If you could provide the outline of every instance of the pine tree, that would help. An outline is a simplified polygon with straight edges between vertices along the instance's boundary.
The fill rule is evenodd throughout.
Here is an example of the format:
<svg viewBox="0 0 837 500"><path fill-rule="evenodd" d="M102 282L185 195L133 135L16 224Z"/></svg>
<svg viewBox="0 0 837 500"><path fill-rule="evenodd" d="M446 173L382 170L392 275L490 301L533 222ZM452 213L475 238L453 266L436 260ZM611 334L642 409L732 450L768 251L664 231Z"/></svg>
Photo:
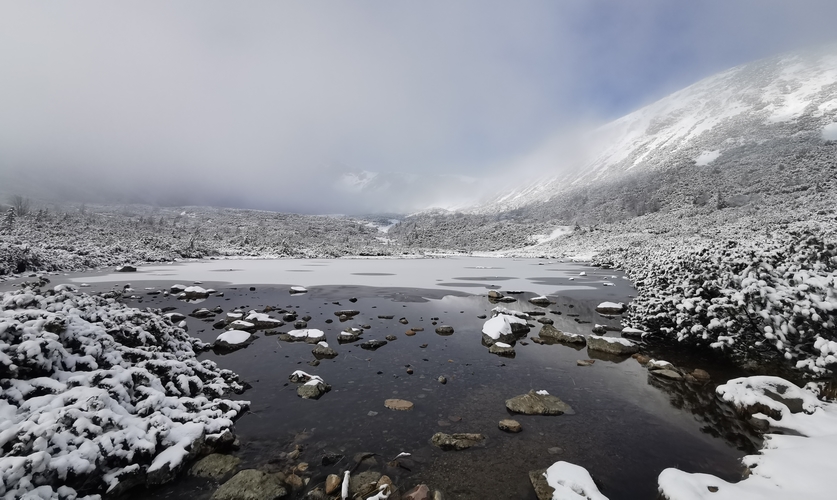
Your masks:
<svg viewBox="0 0 837 500"><path fill-rule="evenodd" d="M5 216L3 225L6 231L11 231L14 225L16 218L16 211L14 207L10 207Z"/></svg>

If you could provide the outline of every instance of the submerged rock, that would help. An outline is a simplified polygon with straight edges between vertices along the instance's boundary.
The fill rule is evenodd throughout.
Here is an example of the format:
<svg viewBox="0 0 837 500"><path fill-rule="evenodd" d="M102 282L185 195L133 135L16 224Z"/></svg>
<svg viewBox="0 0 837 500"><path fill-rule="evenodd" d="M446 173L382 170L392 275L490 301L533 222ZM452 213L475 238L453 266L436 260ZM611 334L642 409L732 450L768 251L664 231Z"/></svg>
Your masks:
<svg viewBox="0 0 837 500"><path fill-rule="evenodd" d="M384 406L389 409L394 410L404 411L411 410L415 405L411 402L406 400L400 399L388 399L384 401Z"/></svg>
<svg viewBox="0 0 837 500"><path fill-rule="evenodd" d="M450 335L454 333L454 331L453 327L445 325L441 325L435 329L435 332L440 335Z"/></svg>
<svg viewBox="0 0 837 500"><path fill-rule="evenodd" d="M228 481L223 484L212 496L210 500L275 500L286 496L288 492L282 483L278 475L268 473L253 469L248 469L239 472Z"/></svg>
<svg viewBox="0 0 837 500"><path fill-rule="evenodd" d="M432 444L443 450L448 451L453 450L458 451L470 448L476 445L483 443L485 439L485 435L474 433L463 433L447 434L439 432L433 435L431 439Z"/></svg>
<svg viewBox="0 0 837 500"><path fill-rule="evenodd" d="M193 476L219 480L234 470L238 466L241 461L238 457L228 455L213 453L201 459L190 469L189 474Z"/></svg>
<svg viewBox="0 0 837 500"><path fill-rule="evenodd" d="M511 398L505 402L506 408L513 412L531 415L553 415L574 414L574 410L567 404L563 402L560 398L550 395L545 391L537 391L531 390L529 393Z"/></svg>

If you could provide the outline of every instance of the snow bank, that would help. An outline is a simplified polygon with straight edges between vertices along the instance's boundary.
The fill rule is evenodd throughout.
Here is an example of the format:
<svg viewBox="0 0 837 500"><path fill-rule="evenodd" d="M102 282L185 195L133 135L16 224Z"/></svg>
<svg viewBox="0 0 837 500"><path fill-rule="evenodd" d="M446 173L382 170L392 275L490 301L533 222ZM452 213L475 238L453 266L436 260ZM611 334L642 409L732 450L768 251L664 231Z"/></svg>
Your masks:
<svg viewBox="0 0 837 500"><path fill-rule="evenodd" d="M819 401L812 393L778 377L760 376L735 379L717 388L718 395L733 406L740 413L766 422L772 431L780 431L784 434L767 433L761 454L746 456L741 460L751 473L747 478L737 483L730 483L707 474L691 474L671 468L663 471L658 478L660 492L670 500L764 500L798 498L813 500L833 499L835 495L833 479L837 473L837 465L832 458L837 445L837 404Z"/></svg>
<svg viewBox="0 0 837 500"><path fill-rule="evenodd" d="M0 495L9 498L74 498L76 487L92 492L119 491L121 480L146 479L150 482L165 482L199 449L202 444L233 428L233 421L249 406L247 402L222 399L223 394L243 389L232 372L220 369L211 360L198 361L194 352L207 346L173 325L160 313L129 308L113 299L75 293L66 289L43 294L36 290L25 289L0 295L0 450Z"/></svg>
<svg viewBox="0 0 837 500"><path fill-rule="evenodd" d="M559 461L550 466L544 474L548 484L555 490L553 494L553 500L609 500L605 496L600 493L588 471L580 466L563 461Z"/></svg>

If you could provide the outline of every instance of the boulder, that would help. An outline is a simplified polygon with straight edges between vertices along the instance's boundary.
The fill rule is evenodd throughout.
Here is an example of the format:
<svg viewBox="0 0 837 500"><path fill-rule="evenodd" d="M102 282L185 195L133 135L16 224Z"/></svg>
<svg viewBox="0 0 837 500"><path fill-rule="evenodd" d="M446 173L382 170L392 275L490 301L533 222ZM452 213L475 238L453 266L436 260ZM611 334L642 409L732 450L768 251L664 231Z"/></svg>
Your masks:
<svg viewBox="0 0 837 500"><path fill-rule="evenodd" d="M602 314L609 314L607 315L615 314L619 314L623 313L626 309L625 303L603 302L596 307L596 311Z"/></svg>
<svg viewBox="0 0 837 500"><path fill-rule="evenodd" d="M257 338L249 332L236 330L228 330L219 335L213 344L213 348L220 351L234 351L248 346Z"/></svg>
<svg viewBox="0 0 837 500"><path fill-rule="evenodd" d="M370 340L360 344L360 347L366 350L371 350L373 351L387 344L387 341L383 340Z"/></svg>
<svg viewBox="0 0 837 500"><path fill-rule="evenodd" d="M548 339L567 344L572 344L582 346L586 345L587 341L583 335L561 331L549 324L545 324L541 329L538 335L542 338Z"/></svg>
<svg viewBox="0 0 837 500"><path fill-rule="evenodd" d="M574 410L569 405L565 403L557 397L549 395L547 391L537 391L531 390L529 393L511 398L505 402L507 409L513 412L531 415L553 415L574 414Z"/></svg>
<svg viewBox="0 0 837 500"><path fill-rule="evenodd" d="M530 299L529 298L529 302L535 305L543 307L546 307L553 303L551 300L550 300L545 296L541 296L537 297L534 297Z"/></svg>
<svg viewBox="0 0 837 500"><path fill-rule="evenodd" d="M359 496L361 498L366 498L368 495L377 490L377 484L382 475L380 472L372 471L371 470L350 476L349 485L349 491L351 497Z"/></svg>
<svg viewBox="0 0 837 500"><path fill-rule="evenodd" d="M698 368L691 372L692 377L693 377L699 382L708 382L711 378L708 372L704 370Z"/></svg>
<svg viewBox="0 0 837 500"><path fill-rule="evenodd" d="M553 496L555 491L553 487L549 486L545 474L547 469L541 469L537 470L529 471L529 477L535 491L538 500L553 500Z"/></svg>
<svg viewBox="0 0 837 500"><path fill-rule="evenodd" d="M337 351L330 347L328 345L326 342L319 342L312 351L312 354L318 359L332 359L338 355Z"/></svg>
<svg viewBox="0 0 837 500"><path fill-rule="evenodd" d="M190 475L198 477L220 480L225 476L233 471L239 464L241 460L237 457L221 454L213 453L203 458L193 465L189 472Z"/></svg>
<svg viewBox="0 0 837 500"><path fill-rule="evenodd" d="M511 345L501 342L494 342L489 348L489 352L496 355L508 357L515 357L516 353L514 349Z"/></svg>
<svg viewBox="0 0 837 500"><path fill-rule="evenodd" d="M340 487L342 483L340 476L333 474L329 474L326 479L325 486L325 493L328 495L335 493Z"/></svg>
<svg viewBox="0 0 837 500"><path fill-rule="evenodd" d="M129 265L123 265L118 267L114 270L117 272L136 272L137 268L133 266Z"/></svg>
<svg viewBox="0 0 837 500"><path fill-rule="evenodd" d="M453 450L458 451L470 448L476 445L483 443L485 439L485 435L474 433L463 433L447 434L439 432L433 435L431 439L432 444L443 450L448 451Z"/></svg>
<svg viewBox="0 0 837 500"><path fill-rule="evenodd" d="M512 343L519 337L529 332L529 328L525 320L516 316L505 314L499 314L494 317L486 321L482 329L484 344L489 346L497 342Z"/></svg>
<svg viewBox="0 0 837 500"><path fill-rule="evenodd" d="M212 495L211 500L275 500L286 496L288 492L282 483L278 475L268 473L253 469L246 469L238 473L225 483Z"/></svg>
<svg viewBox="0 0 837 500"><path fill-rule="evenodd" d="M602 352L619 356L626 356L636 353L639 349L634 343L629 340L621 338L597 336L598 335L592 335L587 338L587 346L589 350Z"/></svg>
<svg viewBox="0 0 837 500"><path fill-rule="evenodd" d="M317 399L330 390L331 386L325 383L320 379L313 379L298 387L297 392L299 397L306 399Z"/></svg>
<svg viewBox="0 0 837 500"><path fill-rule="evenodd" d="M669 369L655 369L648 372L651 374L659 377L668 379L673 380L682 380L683 376L675 370Z"/></svg>

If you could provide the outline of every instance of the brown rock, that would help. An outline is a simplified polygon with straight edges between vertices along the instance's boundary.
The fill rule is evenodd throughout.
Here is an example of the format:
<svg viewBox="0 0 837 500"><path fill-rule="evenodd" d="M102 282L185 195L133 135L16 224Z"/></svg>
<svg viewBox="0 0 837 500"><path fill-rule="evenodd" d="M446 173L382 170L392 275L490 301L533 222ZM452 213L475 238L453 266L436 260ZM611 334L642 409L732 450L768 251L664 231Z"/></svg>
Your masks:
<svg viewBox="0 0 837 500"><path fill-rule="evenodd" d="M325 487L326 494L330 495L336 491L341 485L342 481L339 475L333 474L329 474L326 480Z"/></svg>
<svg viewBox="0 0 837 500"><path fill-rule="evenodd" d="M710 377L709 373L704 370L700 369L695 369L691 374L695 379L701 382L705 382L709 381L711 377Z"/></svg>
<svg viewBox="0 0 837 500"><path fill-rule="evenodd" d="M545 475L546 469L541 469L528 472L529 474L530 480L535 490L538 500L552 500L554 493L554 489L548 484Z"/></svg>
<svg viewBox="0 0 837 500"><path fill-rule="evenodd" d="M646 365L651 359L650 357L640 354L636 354L632 356L638 363L642 365Z"/></svg>
<svg viewBox="0 0 837 500"><path fill-rule="evenodd" d="M577 365L580 366L590 366L594 364L595 362L595 360L589 359L585 360L577 360Z"/></svg>
<svg viewBox="0 0 837 500"><path fill-rule="evenodd" d="M409 336L413 336L417 333L412 329L405 331L405 335Z"/></svg>
<svg viewBox="0 0 837 500"><path fill-rule="evenodd" d="M517 433L522 431L522 427L520 423L515 420L511 419L504 419L499 422L498 426L500 430L507 432L513 433Z"/></svg>
<svg viewBox="0 0 837 500"><path fill-rule="evenodd" d="M431 440L432 444L445 451L454 450L458 451L466 449L482 443L485 439L485 435L474 433L461 433L447 434L439 432L433 435Z"/></svg>
<svg viewBox="0 0 837 500"><path fill-rule="evenodd" d="M400 399L387 399L384 403L385 407L392 410L397 410L402 411L411 410L415 405L411 402L406 400Z"/></svg>

